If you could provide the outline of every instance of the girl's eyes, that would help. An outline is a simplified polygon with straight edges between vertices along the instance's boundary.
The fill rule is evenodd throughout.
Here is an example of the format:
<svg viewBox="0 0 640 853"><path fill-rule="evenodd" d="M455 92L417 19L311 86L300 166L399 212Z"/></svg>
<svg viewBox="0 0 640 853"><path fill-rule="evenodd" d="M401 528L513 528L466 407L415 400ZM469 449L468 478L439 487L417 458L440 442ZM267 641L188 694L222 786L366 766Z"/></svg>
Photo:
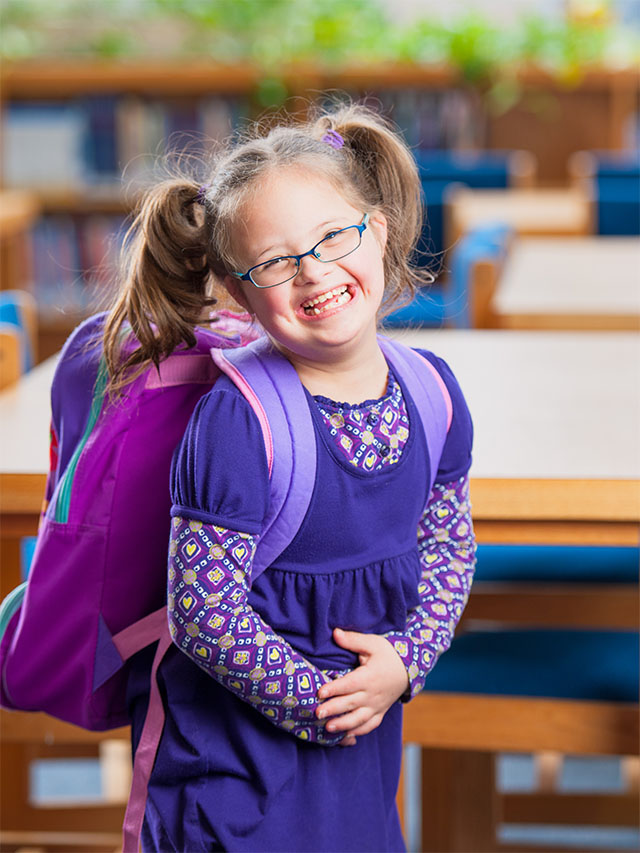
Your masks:
<svg viewBox="0 0 640 853"><path fill-rule="evenodd" d="M289 259L280 257L278 257L266 262L260 266L264 269L270 269L275 267L279 265L283 265Z"/></svg>

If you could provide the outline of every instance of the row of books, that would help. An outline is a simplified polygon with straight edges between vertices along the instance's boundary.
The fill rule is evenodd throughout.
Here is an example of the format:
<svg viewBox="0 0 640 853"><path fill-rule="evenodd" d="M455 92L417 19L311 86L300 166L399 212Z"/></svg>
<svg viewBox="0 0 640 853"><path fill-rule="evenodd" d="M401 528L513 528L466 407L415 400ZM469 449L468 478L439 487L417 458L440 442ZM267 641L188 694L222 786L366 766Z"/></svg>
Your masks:
<svg viewBox="0 0 640 853"><path fill-rule="evenodd" d="M414 149L429 150L454 150L485 149L488 135L486 112L480 99L472 91L452 88L439 90L406 89L385 91L378 96L384 113L388 115L403 133L408 144Z"/></svg>
<svg viewBox="0 0 640 853"><path fill-rule="evenodd" d="M66 215L48 215L39 220L32 233L32 291L36 297L41 315L50 318L65 315L86 315L104 307L112 294L117 271L119 254L124 231L123 217L107 216L82 217Z"/></svg>
<svg viewBox="0 0 640 853"><path fill-rule="evenodd" d="M194 156L202 161L216 144L228 138L249 116L249 104L245 98L212 97L176 99L146 98L128 95L96 95L60 102L13 102L5 108L3 121L4 135L3 173L6 185L35 188L77 190L87 186L119 183L123 179L129 185L144 184L166 162L165 155ZM400 128L411 146L426 149L462 149L483 147L486 124L481 107L472 93L459 89L421 91L402 89L367 94L364 100L391 117Z"/></svg>
<svg viewBox="0 0 640 853"><path fill-rule="evenodd" d="M13 102L5 108L3 119L3 172L5 184L11 186L73 190L89 186L121 182L143 182L166 161L166 156L199 155L230 135L248 113L248 104L241 98L206 97L201 99L158 99L133 96L97 95L60 102Z"/></svg>
<svg viewBox="0 0 640 853"><path fill-rule="evenodd" d="M398 128L411 148L423 150L440 150L455 151L485 149L488 135L486 111L481 99L473 91L459 88L435 89L395 88L369 92L364 95L357 92L346 92L350 99L362 102L390 118ZM324 105L336 102L335 96Z"/></svg>

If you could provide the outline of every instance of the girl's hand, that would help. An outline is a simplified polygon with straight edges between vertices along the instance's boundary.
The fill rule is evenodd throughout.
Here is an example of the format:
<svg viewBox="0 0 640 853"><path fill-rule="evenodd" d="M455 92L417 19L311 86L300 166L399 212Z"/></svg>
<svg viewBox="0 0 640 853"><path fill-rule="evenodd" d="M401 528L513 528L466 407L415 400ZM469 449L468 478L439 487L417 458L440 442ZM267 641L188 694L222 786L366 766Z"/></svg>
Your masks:
<svg viewBox="0 0 640 853"><path fill-rule="evenodd" d="M353 745L357 736L366 734L379 726L387 710L408 689L409 683L407 672L402 661L388 640L382 636L342 630L335 628L334 641L342 647L359 655L360 666L348 674L323 685L317 693L322 703L317 712L318 719L334 718L325 725L329 733L344 731L348 733L340 745Z"/></svg>

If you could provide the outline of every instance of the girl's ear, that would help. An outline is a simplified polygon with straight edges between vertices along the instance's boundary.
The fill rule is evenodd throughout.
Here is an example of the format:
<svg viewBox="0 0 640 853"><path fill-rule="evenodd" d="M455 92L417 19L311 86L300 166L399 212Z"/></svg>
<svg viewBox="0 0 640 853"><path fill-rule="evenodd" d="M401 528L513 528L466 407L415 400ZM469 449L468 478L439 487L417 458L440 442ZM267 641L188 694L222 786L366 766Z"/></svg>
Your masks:
<svg viewBox="0 0 640 853"><path fill-rule="evenodd" d="M227 274L222 280L223 285L232 298L249 313L253 313L248 300L246 297L246 292L244 288L244 283L234 276Z"/></svg>
<svg viewBox="0 0 640 853"><path fill-rule="evenodd" d="M387 219L382 212L376 211L371 214L369 220L370 226L379 245L383 256L384 257L388 233Z"/></svg>

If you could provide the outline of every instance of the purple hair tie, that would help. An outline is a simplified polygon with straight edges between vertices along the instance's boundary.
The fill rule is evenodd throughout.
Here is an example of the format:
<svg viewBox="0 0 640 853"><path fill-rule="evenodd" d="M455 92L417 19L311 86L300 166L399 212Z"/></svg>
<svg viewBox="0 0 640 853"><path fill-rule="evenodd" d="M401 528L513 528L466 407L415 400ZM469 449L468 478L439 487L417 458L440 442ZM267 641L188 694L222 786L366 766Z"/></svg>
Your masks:
<svg viewBox="0 0 640 853"><path fill-rule="evenodd" d="M195 201L199 204L203 206L206 204L206 194L210 187L210 185L202 185L198 189Z"/></svg>
<svg viewBox="0 0 640 853"><path fill-rule="evenodd" d="M343 147L345 142L343 138L337 131L333 130L328 130L322 138L321 141L329 145L333 148L337 150Z"/></svg>

